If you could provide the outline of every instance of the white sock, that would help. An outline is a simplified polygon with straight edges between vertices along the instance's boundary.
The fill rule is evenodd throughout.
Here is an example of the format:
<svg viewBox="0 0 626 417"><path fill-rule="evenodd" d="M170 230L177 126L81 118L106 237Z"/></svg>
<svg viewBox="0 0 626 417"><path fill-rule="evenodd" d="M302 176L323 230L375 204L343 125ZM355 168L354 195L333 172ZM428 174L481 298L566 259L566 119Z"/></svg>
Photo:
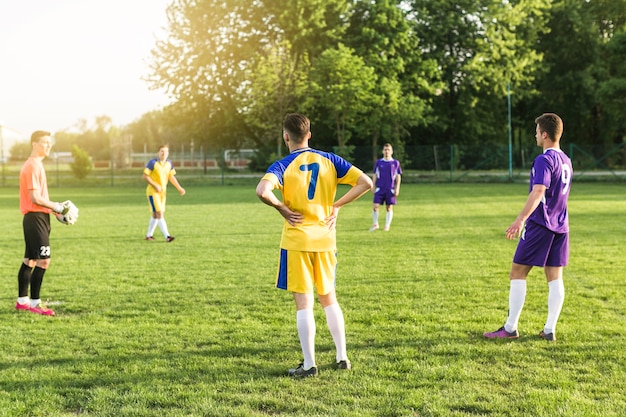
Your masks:
<svg viewBox="0 0 626 417"><path fill-rule="evenodd" d="M524 305L526 294L526 280L522 279L514 279L510 281L509 306L509 314L505 326L504 325L506 331L511 332L517 330L520 316Z"/></svg>
<svg viewBox="0 0 626 417"><path fill-rule="evenodd" d="M158 221L154 218L150 218L149 226L148 228L147 235L145 236L152 237L157 226Z"/></svg>
<svg viewBox="0 0 626 417"><path fill-rule="evenodd" d="M347 357L346 346L345 325L343 313L338 303L334 303L326 307L324 310L326 314L327 324L336 347L336 358L337 362L348 359Z"/></svg>
<svg viewBox="0 0 626 417"><path fill-rule="evenodd" d="M373 210L372 215L373 225L378 225L379 213L379 211L375 210Z"/></svg>
<svg viewBox="0 0 626 417"><path fill-rule="evenodd" d="M28 296L26 297L18 297L17 300L18 303L23 305L29 303L29 298Z"/></svg>
<svg viewBox="0 0 626 417"><path fill-rule="evenodd" d="M167 224L164 218L160 218L162 219L158 219L158 223L157 223L161 231L166 238L170 236L169 233L168 229Z"/></svg>
<svg viewBox="0 0 626 417"><path fill-rule="evenodd" d="M553 281L548 282L549 291L548 294L548 314L544 329L544 333L548 334L555 332L557 322L564 302L565 294L563 279L558 279Z"/></svg>
<svg viewBox="0 0 626 417"><path fill-rule="evenodd" d="M31 299L30 302L31 308L34 308L38 306L41 302L41 300L39 299Z"/></svg>
<svg viewBox="0 0 626 417"><path fill-rule="evenodd" d="M309 309L298 310L296 315L297 327L299 337L304 359L304 363L303 367L306 371L315 365L315 344L316 326L312 307Z"/></svg>
<svg viewBox="0 0 626 417"><path fill-rule="evenodd" d="M393 211L387 211L386 213L385 228L389 228L391 224L393 217Z"/></svg>

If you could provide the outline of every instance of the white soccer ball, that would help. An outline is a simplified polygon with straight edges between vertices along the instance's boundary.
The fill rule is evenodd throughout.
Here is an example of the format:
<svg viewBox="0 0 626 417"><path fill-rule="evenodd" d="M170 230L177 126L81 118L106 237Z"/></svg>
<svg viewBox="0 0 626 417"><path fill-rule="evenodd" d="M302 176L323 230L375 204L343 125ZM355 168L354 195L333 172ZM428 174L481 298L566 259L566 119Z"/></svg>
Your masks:
<svg viewBox="0 0 626 417"><path fill-rule="evenodd" d="M63 209L61 213L55 213L55 217L56 217L58 221L66 225L73 225L77 221L78 215L78 208L69 200L62 203Z"/></svg>
<svg viewBox="0 0 626 417"><path fill-rule="evenodd" d="M65 215L58 213L54 213L55 216L58 221L63 224L67 225L74 224L69 222ZM70 218L69 220L71 220Z"/></svg>

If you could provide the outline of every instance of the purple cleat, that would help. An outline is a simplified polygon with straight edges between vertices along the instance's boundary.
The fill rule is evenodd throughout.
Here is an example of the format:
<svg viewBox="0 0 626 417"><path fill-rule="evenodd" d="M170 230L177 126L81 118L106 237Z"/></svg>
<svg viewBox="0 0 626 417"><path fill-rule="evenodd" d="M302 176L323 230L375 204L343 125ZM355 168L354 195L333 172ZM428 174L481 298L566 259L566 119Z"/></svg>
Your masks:
<svg viewBox="0 0 626 417"><path fill-rule="evenodd" d="M519 334L517 330L513 331L514 332L509 332L505 330L504 326L493 332L487 332L482 335L485 337L491 339L515 339L519 338Z"/></svg>

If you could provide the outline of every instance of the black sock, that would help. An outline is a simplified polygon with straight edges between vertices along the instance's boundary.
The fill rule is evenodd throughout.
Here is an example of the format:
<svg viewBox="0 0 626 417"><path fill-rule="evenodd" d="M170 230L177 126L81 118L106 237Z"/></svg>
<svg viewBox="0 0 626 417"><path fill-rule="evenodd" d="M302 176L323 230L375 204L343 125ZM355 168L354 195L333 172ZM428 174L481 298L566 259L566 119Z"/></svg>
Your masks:
<svg viewBox="0 0 626 417"><path fill-rule="evenodd" d="M35 300L40 299L40 291L46 269L35 266L31 274L31 285L30 289L31 293L31 299Z"/></svg>
<svg viewBox="0 0 626 417"><path fill-rule="evenodd" d="M22 262L20 269L18 273L18 297L28 297L28 292L30 285L32 268Z"/></svg>

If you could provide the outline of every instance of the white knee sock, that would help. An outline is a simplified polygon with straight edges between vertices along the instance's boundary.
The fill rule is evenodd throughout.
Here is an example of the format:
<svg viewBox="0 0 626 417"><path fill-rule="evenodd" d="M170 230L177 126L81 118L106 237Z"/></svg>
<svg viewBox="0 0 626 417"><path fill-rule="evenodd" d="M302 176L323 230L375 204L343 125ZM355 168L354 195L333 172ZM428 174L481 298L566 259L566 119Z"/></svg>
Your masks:
<svg viewBox="0 0 626 417"><path fill-rule="evenodd" d="M379 211L373 210L372 215L373 223L371 224L375 225L378 225L379 213Z"/></svg>
<svg viewBox="0 0 626 417"><path fill-rule="evenodd" d="M309 309L298 310L296 315L297 327L299 337L304 359L304 363L303 368L306 370L316 365L315 358L315 344L316 326L312 307Z"/></svg>
<svg viewBox="0 0 626 417"><path fill-rule="evenodd" d="M558 279L553 281L548 282L549 291L548 296L548 314L544 329L544 333L555 333L556 325L564 302L565 294L563 279Z"/></svg>
<svg viewBox="0 0 626 417"><path fill-rule="evenodd" d="M510 281L509 306L509 312L505 327L505 331L512 332L517 330L520 316L524 305L526 294L526 280L520 279L514 279Z"/></svg>
<svg viewBox="0 0 626 417"><path fill-rule="evenodd" d="M150 236L149 237L153 236L155 230L157 226L158 221L154 218L151 218L149 224L148 230L146 236Z"/></svg>
<svg viewBox="0 0 626 417"><path fill-rule="evenodd" d="M348 359L346 349L345 323L342 311L338 303L334 303L334 304L327 306L324 310L326 314L327 324L336 347L336 358L337 362Z"/></svg>
<svg viewBox="0 0 626 417"><path fill-rule="evenodd" d="M386 213L385 228L389 228L391 224L393 217L393 211L387 211Z"/></svg>
<svg viewBox="0 0 626 417"><path fill-rule="evenodd" d="M158 219L158 225L165 238L170 237L168 229L167 224L164 218L160 218L162 219Z"/></svg>

